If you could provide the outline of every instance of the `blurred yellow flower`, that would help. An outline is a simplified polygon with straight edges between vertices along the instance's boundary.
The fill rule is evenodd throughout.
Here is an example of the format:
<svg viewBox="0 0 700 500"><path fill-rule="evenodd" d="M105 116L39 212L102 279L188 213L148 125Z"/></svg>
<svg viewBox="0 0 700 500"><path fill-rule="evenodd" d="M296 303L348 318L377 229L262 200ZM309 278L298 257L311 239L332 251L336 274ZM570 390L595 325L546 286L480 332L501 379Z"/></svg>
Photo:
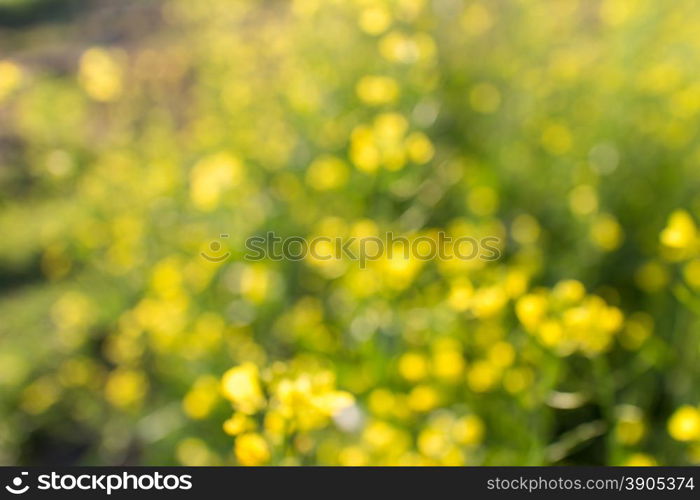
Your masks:
<svg viewBox="0 0 700 500"><path fill-rule="evenodd" d="M635 274L635 281L640 288L648 293L652 293L657 292L665 288L669 281L670 277L666 268L660 261L652 260L641 265L637 270Z"/></svg>
<svg viewBox="0 0 700 500"><path fill-rule="evenodd" d="M684 210L677 210L669 216L667 225L661 233L660 240L663 245L671 249L678 250L687 250L696 248L698 239L697 227L692 217Z"/></svg>
<svg viewBox="0 0 700 500"><path fill-rule="evenodd" d="M421 380L427 376L429 368L429 364L427 359L423 354L412 352L403 354L399 359L398 370L402 377L409 381L415 382Z"/></svg>
<svg viewBox="0 0 700 500"><path fill-rule="evenodd" d="M269 461L271 456L269 446L263 437L256 433L246 433L238 436L235 441L235 452L236 458L241 465L246 466L260 466L265 464Z"/></svg>
<svg viewBox="0 0 700 500"><path fill-rule="evenodd" d="M180 441L177 445L175 454L180 464L191 467L212 465L214 461L214 457L204 441L200 439L190 437Z"/></svg>
<svg viewBox="0 0 700 500"><path fill-rule="evenodd" d="M209 415L219 398L219 381L215 376L207 375L197 379L193 387L185 396L183 400L183 409L188 416L193 419L203 419Z"/></svg>
<svg viewBox="0 0 700 500"><path fill-rule="evenodd" d="M437 378L454 382L463 374L466 364L462 351L462 347L459 341L449 338L444 338L434 342L432 362L432 372Z"/></svg>
<svg viewBox="0 0 700 500"><path fill-rule="evenodd" d="M684 268L683 273L685 279L688 284L695 289L700 290L700 259L694 259L687 263Z"/></svg>
<svg viewBox="0 0 700 500"><path fill-rule="evenodd" d="M488 357L491 364L497 367L502 368L510 366L515 361L515 349L510 343L503 341L496 343L489 348Z"/></svg>
<svg viewBox="0 0 700 500"><path fill-rule="evenodd" d="M541 232L540 226L536 219L532 216L527 214L520 214L513 221L511 228L512 235L514 240L522 245L526 245L535 243L539 237Z"/></svg>
<svg viewBox="0 0 700 500"><path fill-rule="evenodd" d="M124 368L118 368L109 374L105 387L105 398L112 404L117 407L125 409L135 406L141 403L148 390L148 379L143 371Z"/></svg>
<svg viewBox="0 0 700 500"><path fill-rule="evenodd" d="M22 410L30 414L35 415L40 414L46 411L57 402L60 396L60 388L55 381L48 377L42 377L29 384L22 392L22 398L20 404Z"/></svg>
<svg viewBox="0 0 700 500"><path fill-rule="evenodd" d="M644 343L653 334L654 322L653 317L647 313L641 312L636 312L631 315L626 322L625 327L620 335L620 342L625 349L634 350L639 349Z"/></svg>
<svg viewBox="0 0 700 500"><path fill-rule="evenodd" d="M682 441L691 441L700 439L700 410L694 406L684 405L677 409L668 421L668 432L675 440Z"/></svg>
<svg viewBox="0 0 700 500"><path fill-rule="evenodd" d="M654 457L644 453L635 453L630 456L627 459L623 464L624 466L631 467L650 467L657 466L658 463Z"/></svg>
<svg viewBox="0 0 700 500"><path fill-rule="evenodd" d="M344 162L335 156L328 155L324 155L317 158L310 164L306 173L306 182L313 188L319 191L333 190L343 186L347 182L348 176L348 168Z"/></svg>
<svg viewBox="0 0 700 500"><path fill-rule="evenodd" d="M21 83L23 75L22 70L17 64L7 60L0 60L0 104L14 91L18 88Z"/></svg>
<svg viewBox="0 0 700 500"><path fill-rule="evenodd" d="M485 360L479 360L472 364L467 371L467 382L472 391L479 393L486 392L494 388L495 385L498 381L500 374L498 367Z"/></svg>
<svg viewBox="0 0 700 500"><path fill-rule="evenodd" d="M237 410L247 414L251 414L261 409L265 404L265 400L259 378L259 372L257 366L252 363L248 362L240 365L229 370L222 376L221 387L223 395L232 402L234 406Z"/></svg>
<svg viewBox="0 0 700 500"><path fill-rule="evenodd" d="M519 320L527 329L532 330L537 327L546 314L548 306L548 302L546 298L537 294L528 294L517 300L516 307L516 313Z"/></svg>
<svg viewBox="0 0 700 500"><path fill-rule="evenodd" d="M379 35L388 29L392 22L392 17L387 7L382 4L378 3L364 8L360 13L358 23L361 29L367 33L373 35Z"/></svg>
<svg viewBox="0 0 700 500"><path fill-rule="evenodd" d="M480 2L473 2L467 6L462 17L462 25L467 34L471 36L479 36L491 29L494 23L492 14L484 4Z"/></svg>
<svg viewBox="0 0 700 500"><path fill-rule="evenodd" d="M419 433L417 440L418 449L424 454L433 458L440 458L447 450L450 444L447 436L443 430L429 427Z"/></svg>
<svg viewBox="0 0 700 500"><path fill-rule="evenodd" d="M468 205L471 211L477 215L484 216L491 215L498 209L499 203L499 198L497 192L492 188L488 186L476 186L469 192L467 200Z"/></svg>
<svg viewBox="0 0 700 500"><path fill-rule="evenodd" d="M372 106L377 106L385 104L389 104L395 102L399 96L400 92L399 86L394 78L383 76L369 75L361 78L357 84L355 89L358 96L365 103Z"/></svg>
<svg viewBox="0 0 700 500"><path fill-rule="evenodd" d="M541 142L546 151L554 155L563 155L571 150L573 142L573 137L568 127L560 123L550 123L543 128L541 138Z"/></svg>
<svg viewBox="0 0 700 500"><path fill-rule="evenodd" d="M592 213L598 209L598 197L594 188L589 185L582 184L574 188L569 194L569 204L573 212L578 215L586 215Z"/></svg>
<svg viewBox="0 0 700 500"><path fill-rule="evenodd" d="M230 188L238 184L241 180L243 167L237 158L227 153L217 153L204 158L195 164L190 174L191 183L190 196L194 205L202 211L212 211L219 205L222 195Z"/></svg>
<svg viewBox="0 0 700 500"><path fill-rule="evenodd" d="M643 5L643 3L635 0L604 0L600 5L600 17L605 23L611 26L618 26L628 21Z"/></svg>
<svg viewBox="0 0 700 500"><path fill-rule="evenodd" d="M447 300L451 308L457 311L465 311L470 307L473 294L473 287L468 281L459 281L461 282L454 283L451 288Z"/></svg>
<svg viewBox="0 0 700 500"><path fill-rule="evenodd" d="M233 436L249 431L254 430L256 426L255 421L247 415L240 413L235 413L232 417L225 421L223 425L223 429L226 434Z"/></svg>
<svg viewBox="0 0 700 500"><path fill-rule="evenodd" d="M569 304L577 302L584 298L586 291L584 286L579 280L563 280L556 284L553 290L553 295L564 303Z"/></svg>
<svg viewBox="0 0 700 500"><path fill-rule="evenodd" d="M412 161L418 164L424 164L430 161L433 157L435 153L434 146L428 137L424 134L420 132L412 132L406 139L405 145L408 156Z"/></svg>
<svg viewBox="0 0 700 500"><path fill-rule="evenodd" d="M406 64L414 63L423 60L429 60L433 58L436 50L435 43L431 36L425 33L418 33L412 36L395 30L383 36L379 42L379 51L382 56L389 61Z"/></svg>
<svg viewBox="0 0 700 500"><path fill-rule="evenodd" d="M609 214L600 214L595 218L591 227L591 239L597 246L606 251L612 251L618 248L622 243L624 236L622 228L615 217Z"/></svg>
<svg viewBox="0 0 700 500"><path fill-rule="evenodd" d="M436 389L431 386L426 384L422 384L415 387L410 391L408 399L408 405L413 411L420 412L427 412L432 410L437 407L440 401L440 396L436 390Z"/></svg>
<svg viewBox="0 0 700 500"><path fill-rule="evenodd" d="M270 272L264 264L257 263L246 266L241 273L240 282L240 289L241 295L254 303L263 303L270 293L272 277Z"/></svg>
<svg viewBox="0 0 700 500"><path fill-rule="evenodd" d="M646 432L646 426L643 419L642 411L637 407L629 405L624 405L617 408L618 418L615 429L615 437L621 443L627 446L632 446L638 443L644 436Z"/></svg>
<svg viewBox="0 0 700 500"><path fill-rule="evenodd" d="M454 425L452 432L455 440L462 445L472 446L480 444L482 442L485 432L485 426L482 420L477 415L468 415L457 420Z"/></svg>
<svg viewBox="0 0 700 500"><path fill-rule="evenodd" d="M89 96L98 101L110 102L116 100L122 95L123 89L123 71L121 66L118 61L122 54L111 50L97 47L89 49L83 53L80 60L79 81Z"/></svg>

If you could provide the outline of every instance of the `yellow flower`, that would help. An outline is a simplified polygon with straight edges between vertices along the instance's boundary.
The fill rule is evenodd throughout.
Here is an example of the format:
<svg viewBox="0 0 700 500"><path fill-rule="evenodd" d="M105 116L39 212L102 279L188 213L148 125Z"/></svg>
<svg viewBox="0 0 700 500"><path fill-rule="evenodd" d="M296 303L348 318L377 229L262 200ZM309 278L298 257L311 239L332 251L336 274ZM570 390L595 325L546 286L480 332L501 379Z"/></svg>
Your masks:
<svg viewBox="0 0 700 500"><path fill-rule="evenodd" d="M654 326L654 321L650 314L640 312L631 314L628 319L625 326L620 335L619 339L622 346L630 350L635 350L641 347L646 340L652 335Z"/></svg>
<svg viewBox="0 0 700 500"><path fill-rule="evenodd" d="M400 91L397 81L392 78L384 76L377 76L369 75L364 77L356 84L356 92L359 98L368 105L377 106L390 103L395 102L399 95Z"/></svg>
<svg viewBox="0 0 700 500"><path fill-rule="evenodd" d="M635 453L630 456L624 463L623 465L629 467L652 467L658 465L657 461L651 456L647 454L643 453Z"/></svg>
<svg viewBox="0 0 700 500"><path fill-rule="evenodd" d="M140 371L131 369L119 368L111 373L107 381L105 388L105 397L112 405L122 408L127 408L139 404L147 392L148 386L148 381L145 374Z"/></svg>
<svg viewBox="0 0 700 500"><path fill-rule="evenodd" d="M493 17L489 10L481 3L470 3L468 7L465 10L462 19L462 25L467 34L474 37L478 36L488 31L493 26L494 22Z"/></svg>
<svg viewBox="0 0 700 500"><path fill-rule="evenodd" d="M312 162L307 171L306 176L306 182L313 188L319 191L323 191L335 189L341 187L347 182L348 174L348 169L345 163L337 157L329 155L325 155L317 158Z"/></svg>
<svg viewBox="0 0 700 500"><path fill-rule="evenodd" d="M686 250L693 247L697 241L697 229L694 221L690 215L684 210L677 210L670 215L667 225L660 235L660 240L663 245L672 249L682 250Z"/></svg>
<svg viewBox="0 0 700 500"><path fill-rule="evenodd" d="M473 294L473 286L467 281L460 281L452 285L447 301L451 308L457 311L465 311L470 307Z"/></svg>
<svg viewBox="0 0 700 500"><path fill-rule="evenodd" d="M205 442L197 438L186 438L178 443L176 450L176 457L181 464L187 466L205 466L212 465L215 458L207 446Z"/></svg>
<svg viewBox="0 0 700 500"><path fill-rule="evenodd" d="M616 218L608 214L601 214L595 218L591 227L591 239L598 247L606 251L613 251L619 247L623 240L624 234L621 227Z"/></svg>
<svg viewBox="0 0 700 500"><path fill-rule="evenodd" d="M373 389L368 398L368 405L371 412L376 415L381 416L386 416L391 413L392 409L395 407L396 399L394 395L388 390L383 388Z"/></svg>
<svg viewBox="0 0 700 500"><path fill-rule="evenodd" d="M641 6L643 6L642 2L638 2L626 0L606 0L600 3L600 18L607 24L611 26L618 26L623 24L632 18L639 11Z"/></svg>
<svg viewBox="0 0 700 500"><path fill-rule="evenodd" d="M385 31L390 25L392 21L391 14L385 5L377 4L364 8L360 14L358 23L361 29L367 33L373 35L378 35Z"/></svg>
<svg viewBox="0 0 700 500"><path fill-rule="evenodd" d="M547 298L540 295L533 294L529 294L520 298L516 304L516 314L521 323L529 330L533 330L544 319L548 306Z"/></svg>
<svg viewBox="0 0 700 500"><path fill-rule="evenodd" d="M427 136L421 132L412 132L406 139L405 145L409 158L414 162L420 164L424 164L428 162L433 158L435 151L433 144Z"/></svg>
<svg viewBox="0 0 700 500"><path fill-rule="evenodd" d="M417 386L410 392L408 400L409 407L416 412L427 412L437 407L439 403L439 395L436 390L432 387L424 384Z"/></svg>
<svg viewBox="0 0 700 500"><path fill-rule="evenodd" d="M13 62L4 60L6 61L0 61L0 103L16 89L18 88L22 80L22 71L20 67Z"/></svg>
<svg viewBox="0 0 700 500"><path fill-rule="evenodd" d="M325 426L328 422L330 417L337 415L340 411L353 405L355 399L349 392L335 390L335 375L329 371L322 371L318 372L303 373L294 377L284 376L274 385L274 397L270 405L300 430L309 430Z"/></svg>
<svg viewBox="0 0 700 500"><path fill-rule="evenodd" d="M255 423L252 418L242 413L235 413L232 417L225 421L223 425L223 429L225 433L233 436L255 429Z"/></svg>
<svg viewBox="0 0 700 500"><path fill-rule="evenodd" d="M43 413L56 403L60 396L60 388L56 382L48 377L42 377L28 385L22 392L21 409L28 413L35 415Z"/></svg>
<svg viewBox="0 0 700 500"><path fill-rule="evenodd" d="M623 444L629 446L637 444L644 436L646 432L646 427L643 419L641 410L635 406L625 405L618 409L618 420L615 429L615 436L618 441Z"/></svg>
<svg viewBox="0 0 700 500"><path fill-rule="evenodd" d="M541 231L540 225L536 219L530 215L526 214L520 214L513 221L511 230L513 238L515 241L523 245L531 244L536 242L540 235Z"/></svg>
<svg viewBox="0 0 700 500"><path fill-rule="evenodd" d="M76 292L67 292L62 295L51 308L51 318L58 329L60 330L83 331L91 324L94 318L94 312L95 307L90 299L82 293Z"/></svg>
<svg viewBox="0 0 700 500"><path fill-rule="evenodd" d="M409 381L415 382L421 380L427 376L429 367L429 363L425 356L419 353L406 353L401 356L398 363L398 370L402 377Z"/></svg>
<svg viewBox="0 0 700 500"><path fill-rule="evenodd" d="M497 382L499 377L499 372L497 368L487 361L481 360L474 363L468 371L467 376L467 381L471 390L477 393L487 392L492 389Z"/></svg>
<svg viewBox="0 0 700 500"><path fill-rule="evenodd" d="M572 211L578 215L586 215L595 212L598 207L598 197L596 191L592 186L583 184L585 185L580 185L573 189L569 194L569 204Z"/></svg>
<svg viewBox="0 0 700 500"><path fill-rule="evenodd" d="M271 274L263 263L255 263L245 267L241 272L240 283L240 291L242 296L254 303L261 303L268 297L271 281Z"/></svg>
<svg viewBox="0 0 700 500"><path fill-rule="evenodd" d="M502 310L508 299L507 295L501 287L497 286L487 286L479 289L475 292L472 303L472 311L477 318L485 318L492 317Z"/></svg>
<svg viewBox="0 0 700 500"><path fill-rule="evenodd" d="M679 441L691 441L700 439L700 411L695 407L688 405L684 405L676 410L669 420L668 425L668 432L673 438Z"/></svg>
<svg viewBox="0 0 700 500"><path fill-rule="evenodd" d="M438 458L445 453L448 448L450 443L448 437L442 429L428 427L419 433L417 441L418 449L425 455L434 458Z"/></svg>
<svg viewBox="0 0 700 500"><path fill-rule="evenodd" d="M193 168L190 175L191 183L190 196L194 206L203 211L213 211L219 204L221 198L225 191L239 183L241 179L243 168L239 160L228 153L217 153L201 159Z"/></svg>
<svg viewBox="0 0 700 500"><path fill-rule="evenodd" d="M372 128L362 125L355 128L351 134L350 155L352 162L358 169L368 173L374 172L380 166L381 156L379 149L374 142L374 134Z"/></svg>
<svg viewBox="0 0 700 500"><path fill-rule="evenodd" d="M225 397L231 401L236 409L244 413L251 414L259 410L265 405L265 401L259 379L259 372L257 366L252 363L248 362L228 370L224 375L222 379L222 392Z"/></svg>
<svg viewBox="0 0 700 500"><path fill-rule="evenodd" d="M84 53L80 59L79 80L81 84L89 96L98 101L108 102L118 99L121 95L123 91L123 71L117 61L117 52L108 50L101 48L91 48Z"/></svg>
<svg viewBox="0 0 700 500"><path fill-rule="evenodd" d="M421 60L430 60L434 55L436 50L434 40L427 34L421 33L411 36L395 30L388 33L381 38L379 42L379 53L388 61L406 64L414 63Z"/></svg>
<svg viewBox="0 0 700 500"><path fill-rule="evenodd" d="M178 259L172 258L166 258L156 264L153 269L151 277L151 288L159 295L164 298L176 296L181 291L182 273L182 266Z"/></svg>
<svg viewBox="0 0 700 500"><path fill-rule="evenodd" d="M348 446L341 450L338 456L339 465L354 467L368 465L368 457L366 452L361 448L357 446Z"/></svg>
<svg viewBox="0 0 700 500"><path fill-rule="evenodd" d="M376 136L381 143L388 144L397 141L403 137L408 128L408 122L404 116L399 113L390 112L388 113L383 113L377 116L374 121L374 129Z"/></svg>
<svg viewBox="0 0 700 500"><path fill-rule="evenodd" d="M498 209L499 199L497 192L492 188L488 186L477 186L470 190L467 201L470 210L477 215L485 216L493 214Z"/></svg>
<svg viewBox="0 0 700 500"><path fill-rule="evenodd" d="M651 260L641 265L637 270L635 274L635 280L638 286L647 293L653 293L662 290L668 283L670 278L667 270L662 263L655 260Z"/></svg>
<svg viewBox="0 0 700 500"><path fill-rule="evenodd" d="M687 283L692 287L696 289L700 290L700 259L694 259L686 264L683 271L684 277Z"/></svg>
<svg viewBox="0 0 700 500"><path fill-rule="evenodd" d="M581 282L576 280L565 280L560 282L554 287L553 292L554 296L565 303L569 304L577 302L583 299L586 293L585 288Z"/></svg>
<svg viewBox="0 0 700 500"><path fill-rule="evenodd" d="M546 320L539 325L537 332L539 340L545 345L551 347L559 345L564 337L564 332L561 323L555 320Z"/></svg>
<svg viewBox="0 0 700 500"><path fill-rule="evenodd" d="M365 428L363 432L363 440L370 446L379 450L397 446L401 440L401 432L388 423L381 421L371 421Z"/></svg>
<svg viewBox="0 0 700 500"><path fill-rule="evenodd" d="M435 376L442 379L452 381L456 380L463 372L465 367L465 363L461 344L456 340L449 338L445 338L435 342L434 347L432 369Z"/></svg>
<svg viewBox="0 0 700 500"><path fill-rule="evenodd" d="M287 419L278 411L273 410L266 413L263 425L266 433L270 437L277 440L283 436L287 427Z"/></svg>
<svg viewBox="0 0 700 500"><path fill-rule="evenodd" d="M490 347L488 354L489 360L491 364L497 367L506 367L511 365L515 358L515 350L511 344L502 340Z"/></svg>
<svg viewBox="0 0 700 500"><path fill-rule="evenodd" d="M503 386L510 394L516 394L532 386L534 374L530 368L524 367L512 367L505 372L503 379Z"/></svg>
<svg viewBox="0 0 700 500"><path fill-rule="evenodd" d="M237 437L235 441L235 454L236 458L241 465L248 466L258 466L266 464L270 459L270 450L268 445L263 437L256 433L247 433Z"/></svg>
<svg viewBox="0 0 700 500"><path fill-rule="evenodd" d="M193 419L202 419L209 415L217 401L219 396L219 384L216 377L209 375L198 378L192 389L188 392L183 400L183 409L188 416Z"/></svg>
<svg viewBox="0 0 700 500"><path fill-rule="evenodd" d="M564 155L572 148L573 139L570 130L565 125L557 123L551 123L544 128L542 133L541 140L543 147L550 153L554 155Z"/></svg>
<svg viewBox="0 0 700 500"><path fill-rule="evenodd" d="M483 422L477 415L468 415L457 420L454 425L452 431L455 440L462 445L474 446L482 442L485 431L485 427Z"/></svg>

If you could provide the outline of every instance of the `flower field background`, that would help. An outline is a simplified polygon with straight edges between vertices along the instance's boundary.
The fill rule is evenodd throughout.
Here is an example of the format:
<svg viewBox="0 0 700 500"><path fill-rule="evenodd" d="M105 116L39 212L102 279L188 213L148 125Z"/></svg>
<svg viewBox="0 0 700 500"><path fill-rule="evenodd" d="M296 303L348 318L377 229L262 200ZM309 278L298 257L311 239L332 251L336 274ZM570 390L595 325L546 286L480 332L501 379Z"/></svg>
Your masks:
<svg viewBox="0 0 700 500"><path fill-rule="evenodd" d="M694 1L608 0L296 0L100 1L0 0L0 464L367 465L676 465L700 463L700 79L700 4ZM245 261L245 239L272 231L282 236L359 238L393 232L413 239L443 231L451 236L498 237L502 256L496 261L386 257L361 267L345 258ZM202 257L202 252L227 257L218 263Z"/></svg>

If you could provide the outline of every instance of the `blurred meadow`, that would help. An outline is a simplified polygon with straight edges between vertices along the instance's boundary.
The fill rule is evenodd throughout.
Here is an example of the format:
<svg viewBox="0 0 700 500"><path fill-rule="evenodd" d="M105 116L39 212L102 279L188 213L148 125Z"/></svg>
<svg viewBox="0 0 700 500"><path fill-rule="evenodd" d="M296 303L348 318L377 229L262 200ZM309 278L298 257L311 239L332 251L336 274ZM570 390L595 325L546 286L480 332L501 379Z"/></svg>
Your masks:
<svg viewBox="0 0 700 500"><path fill-rule="evenodd" d="M700 463L700 78L700 2L639 0L0 0L0 464L369 465L675 465ZM496 262L383 258L361 267L344 259L244 260L246 238L270 232L285 236L358 237L394 232L412 238L437 234L498 237L502 256ZM229 257L217 264L200 256L213 251Z"/></svg>

